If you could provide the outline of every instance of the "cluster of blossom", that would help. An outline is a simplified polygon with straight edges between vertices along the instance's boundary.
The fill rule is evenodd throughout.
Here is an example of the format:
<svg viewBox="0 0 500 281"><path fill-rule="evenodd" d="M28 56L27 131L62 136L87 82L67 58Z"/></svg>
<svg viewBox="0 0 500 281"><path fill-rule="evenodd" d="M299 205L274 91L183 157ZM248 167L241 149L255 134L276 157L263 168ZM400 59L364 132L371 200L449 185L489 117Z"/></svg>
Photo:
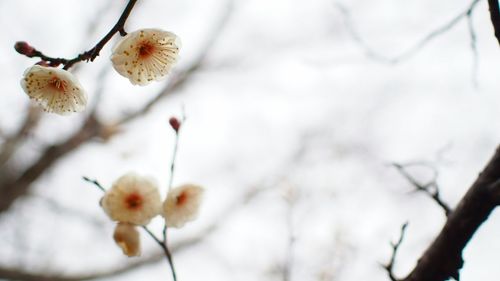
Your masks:
<svg viewBox="0 0 500 281"><path fill-rule="evenodd" d="M21 86L28 96L35 101L46 111L62 115L85 110L87 103L87 94L77 78L68 69L76 63L83 61L92 61L98 56L101 49L117 32L123 37L112 50L111 61L114 69L133 84L143 86L166 77L178 59L180 40L174 33L157 29L143 29L126 34L123 26L137 0L130 0L118 22L96 46L72 59L50 58L25 42L16 42L15 47L16 51L28 57L37 57L42 60L26 70L21 81ZM110 189L106 191L100 202L104 211L116 224L113 238L125 255L132 257L141 254L139 227L144 227L165 251L171 265L174 280L176 280L174 267L167 247L166 234L167 227L180 228L197 217L204 189L196 185L186 184L169 190L163 203L155 180L132 173L128 173L116 180ZM159 240L146 226L155 216L163 216L165 223L163 242ZM179 135L180 121L173 117L168 121L176 133L177 141ZM92 182L104 190L97 182ZM174 169L173 162L171 170L172 174Z"/></svg>
<svg viewBox="0 0 500 281"><path fill-rule="evenodd" d="M139 233L136 228L138 226L145 226L156 216L161 215L165 220L165 225L168 227L180 228L197 217L203 193L203 189L197 185L187 184L174 188L168 192L166 199L162 202L157 186L154 180L149 178L140 176L134 173L128 173L116 180L111 189L107 190L101 201L101 205L103 209L111 219L117 222L114 234L114 240L120 247L125 255L132 257L140 255L140 244Z"/></svg>
<svg viewBox="0 0 500 281"><path fill-rule="evenodd" d="M177 60L180 46L180 40L174 33L157 29L142 29L130 33L121 39L113 49L111 59L114 69L121 75L127 78L133 85L145 85L153 81L162 79L168 74ZM45 111L64 115L74 112L80 112L85 109L87 102L87 95L76 77L68 70L55 67L42 60L41 62L29 68L25 72L21 81L22 88L30 98L36 101ZM34 55L35 49L26 44L18 46L18 51L30 57Z"/></svg>

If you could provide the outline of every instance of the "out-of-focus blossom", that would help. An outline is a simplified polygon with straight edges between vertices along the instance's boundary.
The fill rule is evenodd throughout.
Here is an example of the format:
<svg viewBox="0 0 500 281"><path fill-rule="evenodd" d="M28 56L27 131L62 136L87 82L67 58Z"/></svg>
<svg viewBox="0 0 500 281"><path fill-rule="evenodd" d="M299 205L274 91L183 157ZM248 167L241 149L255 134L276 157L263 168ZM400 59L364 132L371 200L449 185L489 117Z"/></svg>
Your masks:
<svg viewBox="0 0 500 281"><path fill-rule="evenodd" d="M132 84L137 85L145 85L155 80L159 80L165 77L170 71L173 66L177 62L180 45L180 40L176 35L170 32L157 29L141 29L127 35L114 47L111 60L116 71L125 77L129 79Z"/></svg>
<svg viewBox="0 0 500 281"><path fill-rule="evenodd" d="M193 220L197 217L202 199L203 189L197 185L187 184L170 190L163 205L163 214L167 226L170 227L180 228L186 223Z"/></svg>
<svg viewBox="0 0 500 281"><path fill-rule="evenodd" d="M149 223L151 219L160 213L161 209L161 201L159 192L155 183L148 178L139 176L134 173L128 173L117 180L113 185L111 189L107 191L101 201L101 204L105 212L109 215L112 220L139 225L145 225Z"/></svg>
<svg viewBox="0 0 500 281"><path fill-rule="evenodd" d="M122 249L123 253L129 257L140 256L141 252L140 241L140 235L138 231L134 225L127 223L121 223L121 222L116 225L113 237L118 246Z"/></svg>
<svg viewBox="0 0 500 281"><path fill-rule="evenodd" d="M68 71L58 68L35 65L26 70L21 81L21 86L28 96L38 102L45 111L65 115L74 112L80 112L85 109L87 102L87 98L82 86L74 75Z"/></svg>

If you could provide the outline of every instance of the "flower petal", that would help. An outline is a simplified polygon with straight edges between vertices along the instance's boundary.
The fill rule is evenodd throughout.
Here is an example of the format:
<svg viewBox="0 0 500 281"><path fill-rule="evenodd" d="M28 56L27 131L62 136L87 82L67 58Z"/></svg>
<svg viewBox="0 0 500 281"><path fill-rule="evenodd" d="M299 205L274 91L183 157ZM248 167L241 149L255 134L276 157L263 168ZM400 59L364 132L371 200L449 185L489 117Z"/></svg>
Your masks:
<svg viewBox="0 0 500 281"><path fill-rule="evenodd" d="M180 46L180 40L176 35L170 32L157 29L143 29L127 34L113 49L111 60L116 71L123 76L129 79L132 84L137 85L146 85L153 81L162 79L168 74L177 60Z"/></svg>
<svg viewBox="0 0 500 281"><path fill-rule="evenodd" d="M35 65L26 70L21 81L21 86L27 95L38 103L46 112L50 112L62 115L70 114L72 112L80 112L85 109L87 102L87 97L81 85L75 76L68 71L58 68Z"/></svg>

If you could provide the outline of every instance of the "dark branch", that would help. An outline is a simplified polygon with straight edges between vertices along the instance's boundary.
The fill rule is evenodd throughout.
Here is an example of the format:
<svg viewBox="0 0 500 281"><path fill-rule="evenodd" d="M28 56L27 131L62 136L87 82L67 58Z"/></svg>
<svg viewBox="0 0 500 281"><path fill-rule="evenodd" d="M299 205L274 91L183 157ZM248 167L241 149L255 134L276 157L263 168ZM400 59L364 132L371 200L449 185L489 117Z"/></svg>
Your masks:
<svg viewBox="0 0 500 281"><path fill-rule="evenodd" d="M456 208L450 214L444 226L439 234L420 258L416 266L408 276L403 281L443 281L453 278L459 281L459 272L464 263L462 256L462 252L466 246L478 229L488 218L491 213L498 205L499 201L497 196L500 179L500 147L498 147L493 157L461 200Z"/></svg>
<svg viewBox="0 0 500 281"><path fill-rule="evenodd" d="M47 56L41 52L30 46L24 42L16 42L15 48L18 52L25 55L29 57L37 57L46 62L52 66L57 66L63 64L66 70L73 66L76 63L83 61L93 61L99 54L102 49L116 33L120 33L123 36L125 33L124 29L124 25L130 14L134 6L137 2L137 0L130 0L123 12L118 21L108 33L91 49L80 54L73 59L57 58Z"/></svg>
<svg viewBox="0 0 500 281"><path fill-rule="evenodd" d="M408 224L408 222L407 222L402 225L401 230L400 236L397 242L395 243L391 243L392 251L391 257L389 263L385 265L382 267L386 270L391 281L400 281L395 276L393 271L395 263L397 253L404 239L404 238Z"/></svg>
<svg viewBox="0 0 500 281"><path fill-rule="evenodd" d="M439 187L436 181L437 179L437 173L435 168L425 165L433 169L435 175L432 180L425 184L419 183L414 177L409 174L406 170L407 165L398 164L398 163L391 164L415 187L416 191L422 192L426 194L434 200L444 211L447 218L452 211L448 204L443 201L440 195Z"/></svg>
<svg viewBox="0 0 500 281"><path fill-rule="evenodd" d="M500 10L498 0L488 0L491 20L494 28L494 33L496 38L500 45Z"/></svg>
<svg viewBox="0 0 500 281"><path fill-rule="evenodd" d="M84 176L83 178L82 176L83 180L84 180L95 185L97 188L104 192L106 192L105 188L96 180L95 179L93 180L89 178Z"/></svg>

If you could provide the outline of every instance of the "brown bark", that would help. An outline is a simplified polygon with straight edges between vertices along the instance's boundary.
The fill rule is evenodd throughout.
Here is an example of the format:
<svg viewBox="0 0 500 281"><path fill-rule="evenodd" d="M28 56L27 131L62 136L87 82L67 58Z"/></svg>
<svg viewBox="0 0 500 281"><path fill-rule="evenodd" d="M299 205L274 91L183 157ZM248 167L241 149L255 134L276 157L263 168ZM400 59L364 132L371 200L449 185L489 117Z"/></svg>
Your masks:
<svg viewBox="0 0 500 281"><path fill-rule="evenodd" d="M491 20L494 28L495 35L500 45L500 10L498 0L488 0L490 13Z"/></svg>
<svg viewBox="0 0 500 281"><path fill-rule="evenodd" d="M413 270L403 281L445 281L452 277L459 280L459 271L462 267L464 263L462 256L462 251L478 229L482 223L486 221L491 213L498 204L497 191L498 184L496 184L500 178L500 146L493 157L462 199L457 206L450 214L445 225L437 237L424 253Z"/></svg>

